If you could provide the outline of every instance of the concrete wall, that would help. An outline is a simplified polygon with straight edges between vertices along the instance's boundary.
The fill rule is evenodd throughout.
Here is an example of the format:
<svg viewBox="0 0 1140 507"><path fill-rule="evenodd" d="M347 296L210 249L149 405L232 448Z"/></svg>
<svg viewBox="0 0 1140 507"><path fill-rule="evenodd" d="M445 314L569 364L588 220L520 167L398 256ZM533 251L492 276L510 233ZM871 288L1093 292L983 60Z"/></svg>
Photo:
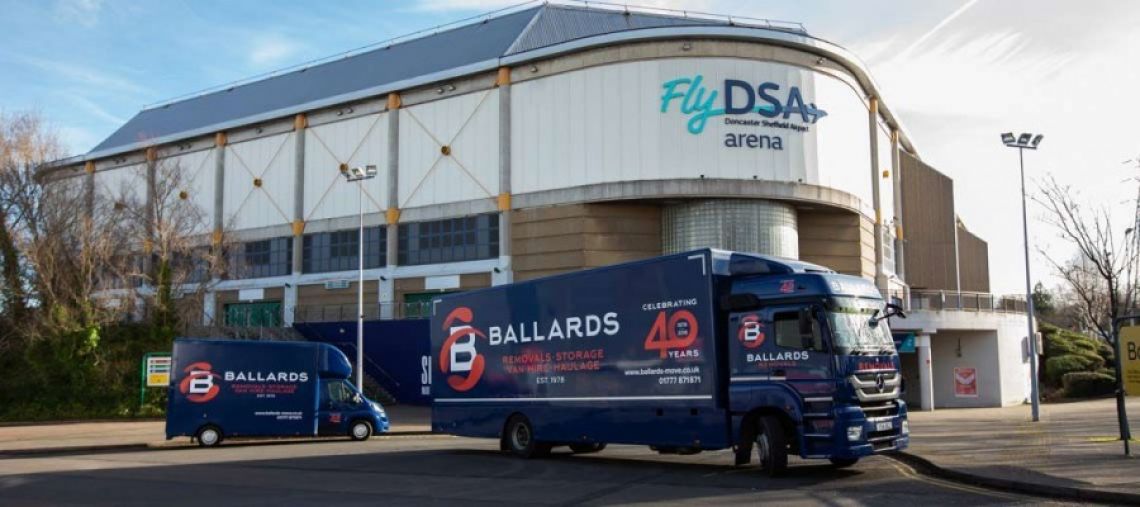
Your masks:
<svg viewBox="0 0 1140 507"><path fill-rule="evenodd" d="M962 291L990 292L990 284L988 254L988 244L977 236L969 232L960 222L958 228L959 261Z"/></svg>
<svg viewBox="0 0 1140 507"><path fill-rule="evenodd" d="M932 371L934 382L934 405L936 409L943 408L987 407L1002 406L1002 401L999 350L996 331L940 331L931 337L932 347ZM978 396L974 398L955 397L954 367L972 367L977 369Z"/></svg>
<svg viewBox="0 0 1140 507"><path fill-rule="evenodd" d="M547 207L517 210L512 213L512 239L513 263L515 280L520 281L584 268L601 266L661 255L661 208L654 204L603 203Z"/></svg>
<svg viewBox="0 0 1140 507"><path fill-rule="evenodd" d="M874 236L873 223L861 215L851 212L816 208L802 209L798 210L798 224L800 259L825 266L845 274L873 278L875 273Z"/></svg>
<svg viewBox="0 0 1140 507"><path fill-rule="evenodd" d="M955 225L953 180L908 154L900 154L900 168L902 172L903 202L902 216L905 229L906 280L913 289L936 289L957 290L957 278L955 252Z"/></svg>

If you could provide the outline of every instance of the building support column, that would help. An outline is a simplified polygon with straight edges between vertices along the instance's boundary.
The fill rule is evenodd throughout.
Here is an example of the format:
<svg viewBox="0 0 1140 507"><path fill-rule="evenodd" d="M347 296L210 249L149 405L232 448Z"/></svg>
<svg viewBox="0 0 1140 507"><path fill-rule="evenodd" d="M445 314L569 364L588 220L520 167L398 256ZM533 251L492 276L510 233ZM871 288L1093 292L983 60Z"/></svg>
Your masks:
<svg viewBox="0 0 1140 507"><path fill-rule="evenodd" d="M883 234L883 222L880 184L878 142L878 97L871 97L869 101L869 133L872 193L873 205L875 218L874 225L875 283L884 299L889 299L889 290L888 281L884 269Z"/></svg>
<svg viewBox="0 0 1140 507"><path fill-rule="evenodd" d="M511 221L512 217L511 194L511 97L510 67L499 67L496 82L498 88L499 108L499 185L500 191L497 201L497 208L499 212L499 266L492 274L492 285L500 285L513 282L513 270L511 260Z"/></svg>
<svg viewBox="0 0 1140 507"><path fill-rule="evenodd" d="M924 333L915 335L915 343L918 360L918 367L920 398L920 408L924 411L934 411L934 405L931 340L931 335L927 333Z"/></svg>
<svg viewBox="0 0 1140 507"><path fill-rule="evenodd" d="M144 209L145 219L145 237L143 241L144 259L144 272L148 278L154 281L157 274L155 270L155 248L154 241L156 229L157 169L157 150L154 146L146 149L146 197Z"/></svg>
<svg viewBox="0 0 1140 507"><path fill-rule="evenodd" d="M283 290L283 326L288 327L293 325L299 302L297 281L302 273L303 259L303 235L305 227L304 216L304 197L305 159L307 118L305 114L297 114L294 118L295 163L294 172L294 203L292 229L292 253L291 264L292 282L286 284Z"/></svg>
<svg viewBox="0 0 1140 507"><path fill-rule="evenodd" d="M894 208L894 219L895 231L894 246L896 267L895 271L899 279L905 283L906 277L904 243L904 225L902 220L903 198L900 159L899 132L896 128L891 133L891 162Z"/></svg>
<svg viewBox="0 0 1140 507"><path fill-rule="evenodd" d="M214 199L212 212L213 228L211 240L212 255L214 264L211 268L211 275L210 286L215 288L221 280L222 270L226 265L225 252L223 243L224 213L224 183L225 149L227 138L225 132L219 132L215 136ZM203 325L209 326L222 325L217 321L216 306L216 293L211 287L204 296L203 305Z"/></svg>
<svg viewBox="0 0 1140 507"><path fill-rule="evenodd" d="M385 216L386 220L386 266L388 274L382 277L379 283L379 299L381 319L394 319L400 315L394 307L399 303L395 300L394 281L391 276L398 264L399 241L398 230L400 212L399 203L399 122L401 103L399 94L394 92L388 95L388 123L387 146L388 150L387 177L387 208Z"/></svg>

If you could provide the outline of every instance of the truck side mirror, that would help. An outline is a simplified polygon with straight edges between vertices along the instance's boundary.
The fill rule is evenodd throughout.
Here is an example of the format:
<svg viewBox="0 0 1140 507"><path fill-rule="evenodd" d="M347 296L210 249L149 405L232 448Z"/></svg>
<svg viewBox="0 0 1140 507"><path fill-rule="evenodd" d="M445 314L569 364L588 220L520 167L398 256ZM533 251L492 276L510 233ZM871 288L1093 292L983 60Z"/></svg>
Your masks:
<svg viewBox="0 0 1140 507"><path fill-rule="evenodd" d="M802 308L799 312L798 318L799 330L800 335L805 337L810 338L813 333L813 318L811 308Z"/></svg>
<svg viewBox="0 0 1140 507"><path fill-rule="evenodd" d="M353 403L358 405L362 403L362 398L360 394L356 393L354 393L352 399Z"/></svg>
<svg viewBox="0 0 1140 507"><path fill-rule="evenodd" d="M907 318L901 307L897 305L892 303L885 304L885 312L883 318L889 319L890 317L897 316L904 319Z"/></svg>

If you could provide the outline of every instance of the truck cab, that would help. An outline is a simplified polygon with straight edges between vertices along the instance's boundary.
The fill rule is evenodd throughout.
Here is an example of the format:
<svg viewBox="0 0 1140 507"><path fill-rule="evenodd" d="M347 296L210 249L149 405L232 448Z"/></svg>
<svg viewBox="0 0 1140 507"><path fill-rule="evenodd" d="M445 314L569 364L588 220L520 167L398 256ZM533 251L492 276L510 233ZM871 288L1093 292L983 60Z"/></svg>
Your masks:
<svg viewBox="0 0 1140 507"><path fill-rule="evenodd" d="M737 342L728 344L728 404L737 441L737 464L750 461L754 446L765 468L777 472L786 465L786 456L779 455L784 447L804 458L825 458L840 466L849 466L866 455L905 448L909 440L905 401L900 398L901 382L899 360L889 326L889 317L903 316L900 308L885 303L874 285L865 279L836 273L828 269L804 262L725 252L721 257L723 275L720 319L724 319L727 336Z"/></svg>
<svg viewBox="0 0 1140 507"><path fill-rule="evenodd" d="M389 422L385 410L377 403L368 399L346 378L330 378L322 377L320 381L317 416L318 425L317 430L320 436L348 435L355 440L365 440L375 431L383 433L389 430Z"/></svg>

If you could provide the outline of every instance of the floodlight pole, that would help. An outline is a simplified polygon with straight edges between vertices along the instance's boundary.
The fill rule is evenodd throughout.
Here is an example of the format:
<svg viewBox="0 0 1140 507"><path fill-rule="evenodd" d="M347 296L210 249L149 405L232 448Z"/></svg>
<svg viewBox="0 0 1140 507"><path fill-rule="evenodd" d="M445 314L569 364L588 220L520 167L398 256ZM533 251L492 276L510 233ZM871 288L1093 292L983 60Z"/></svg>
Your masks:
<svg viewBox="0 0 1140 507"><path fill-rule="evenodd" d="M363 187L364 181L376 176L375 166L370 165L363 167L355 167L347 171L347 166L340 166L348 183L358 183L358 209L359 225L358 248L358 300L356 358L356 386L359 392L363 393L364 302L364 238Z"/></svg>
<svg viewBox="0 0 1140 507"><path fill-rule="evenodd" d="M1038 354L1036 336L1034 330L1034 309L1031 285L1030 261L1028 244L1027 213L1024 168L1024 147L1018 147L1020 168L1023 223L1023 230L1027 308L1027 324L1030 355L1031 381L1031 410L1033 422L1039 422L1039 385L1037 368Z"/></svg>
<svg viewBox="0 0 1140 507"><path fill-rule="evenodd" d="M1027 336L1030 359L1031 381L1031 413L1033 422L1039 422L1039 400L1038 357L1036 334L1034 330L1034 312L1029 249L1027 210L1024 167L1024 149L1031 149L1035 150L1042 139L1042 135L1033 136L1029 133L1022 133L1019 137L1015 137L1013 133L1002 133L1002 142L1008 147L1017 148L1019 153L1019 159L1023 229L1023 247L1024 251L1027 316Z"/></svg>
<svg viewBox="0 0 1140 507"><path fill-rule="evenodd" d="M356 181L358 188L358 214L359 218L358 259L358 311L357 334L356 381L356 386L359 392L363 393L363 347L364 325L364 235L363 212L363 177Z"/></svg>

